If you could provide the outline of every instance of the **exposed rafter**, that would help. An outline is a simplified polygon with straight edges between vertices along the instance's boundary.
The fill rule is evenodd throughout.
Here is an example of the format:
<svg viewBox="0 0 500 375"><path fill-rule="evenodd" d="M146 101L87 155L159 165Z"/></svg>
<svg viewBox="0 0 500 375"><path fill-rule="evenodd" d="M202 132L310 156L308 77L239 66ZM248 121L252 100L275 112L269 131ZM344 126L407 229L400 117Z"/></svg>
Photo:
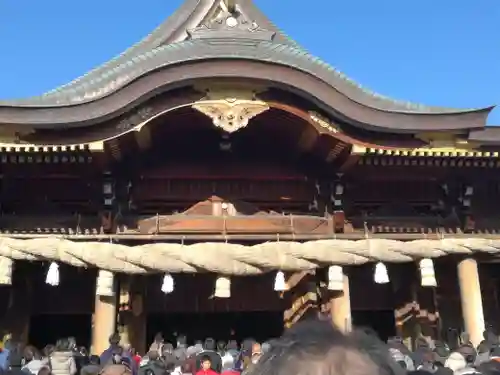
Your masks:
<svg viewBox="0 0 500 375"><path fill-rule="evenodd" d="M115 138L111 140L107 143L109 150L112 156L115 160L120 160L122 156L121 148L120 147L119 138Z"/></svg>

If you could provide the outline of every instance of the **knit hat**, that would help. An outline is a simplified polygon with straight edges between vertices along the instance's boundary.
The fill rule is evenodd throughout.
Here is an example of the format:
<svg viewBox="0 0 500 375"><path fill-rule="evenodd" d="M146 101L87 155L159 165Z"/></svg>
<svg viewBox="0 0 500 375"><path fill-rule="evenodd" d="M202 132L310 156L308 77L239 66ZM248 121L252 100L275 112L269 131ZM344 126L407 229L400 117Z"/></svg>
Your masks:
<svg viewBox="0 0 500 375"><path fill-rule="evenodd" d="M462 354L458 352L453 352L445 362L445 367L449 368L453 371L455 372L464 368L467 366L466 360Z"/></svg>

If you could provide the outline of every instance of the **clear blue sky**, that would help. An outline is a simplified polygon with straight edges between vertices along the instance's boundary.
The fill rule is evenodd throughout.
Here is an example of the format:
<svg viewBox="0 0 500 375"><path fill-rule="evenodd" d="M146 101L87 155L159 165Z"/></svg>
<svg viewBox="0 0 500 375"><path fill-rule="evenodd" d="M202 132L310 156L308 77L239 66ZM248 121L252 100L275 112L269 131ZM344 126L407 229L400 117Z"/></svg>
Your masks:
<svg viewBox="0 0 500 375"><path fill-rule="evenodd" d="M365 86L383 94L402 99L435 105L458 107L477 107L500 104L500 0L421 0L415 1L385 0L255 0L256 4L282 29L309 50ZM183 0L84 0L0 0L0 98L11 98L38 94L65 83L119 53L151 31L179 6ZM500 109L495 109L489 120L490 125L500 125Z"/></svg>

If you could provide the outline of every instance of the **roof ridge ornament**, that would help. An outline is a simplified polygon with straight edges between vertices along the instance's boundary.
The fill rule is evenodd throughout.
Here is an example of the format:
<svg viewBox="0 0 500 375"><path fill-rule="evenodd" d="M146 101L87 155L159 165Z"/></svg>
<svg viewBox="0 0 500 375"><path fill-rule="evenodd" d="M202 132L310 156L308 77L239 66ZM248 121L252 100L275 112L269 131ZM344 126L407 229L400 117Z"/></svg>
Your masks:
<svg viewBox="0 0 500 375"><path fill-rule="evenodd" d="M190 39L252 39L266 41L272 41L276 33L262 28L254 21L245 16L238 8L237 3L233 0L221 0L218 11L210 18L206 22L195 28L187 30Z"/></svg>

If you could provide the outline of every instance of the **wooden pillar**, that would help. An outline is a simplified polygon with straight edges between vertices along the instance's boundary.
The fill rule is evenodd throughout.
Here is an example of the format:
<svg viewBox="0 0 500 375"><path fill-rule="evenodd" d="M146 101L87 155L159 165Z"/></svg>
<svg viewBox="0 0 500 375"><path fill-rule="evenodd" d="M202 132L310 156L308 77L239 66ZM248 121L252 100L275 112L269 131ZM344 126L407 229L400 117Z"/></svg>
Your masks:
<svg viewBox="0 0 500 375"><path fill-rule="evenodd" d="M471 342L476 346L483 340L483 334L485 327L482 298L479 275L478 265L476 260L471 258L467 258L460 261L457 266L460 291L462 311L465 331L470 335Z"/></svg>
<svg viewBox="0 0 500 375"><path fill-rule="evenodd" d="M346 332L351 331L352 327L351 307L350 300L350 296L349 277L344 273L343 280L343 291L337 292L331 292L330 305L330 313L333 324L338 327L341 331Z"/></svg>
<svg viewBox="0 0 500 375"><path fill-rule="evenodd" d="M106 349L109 347L109 339L112 334L116 332L117 300L116 295L112 296L102 296L96 295L94 311L92 322L92 338L91 353L99 355Z"/></svg>

